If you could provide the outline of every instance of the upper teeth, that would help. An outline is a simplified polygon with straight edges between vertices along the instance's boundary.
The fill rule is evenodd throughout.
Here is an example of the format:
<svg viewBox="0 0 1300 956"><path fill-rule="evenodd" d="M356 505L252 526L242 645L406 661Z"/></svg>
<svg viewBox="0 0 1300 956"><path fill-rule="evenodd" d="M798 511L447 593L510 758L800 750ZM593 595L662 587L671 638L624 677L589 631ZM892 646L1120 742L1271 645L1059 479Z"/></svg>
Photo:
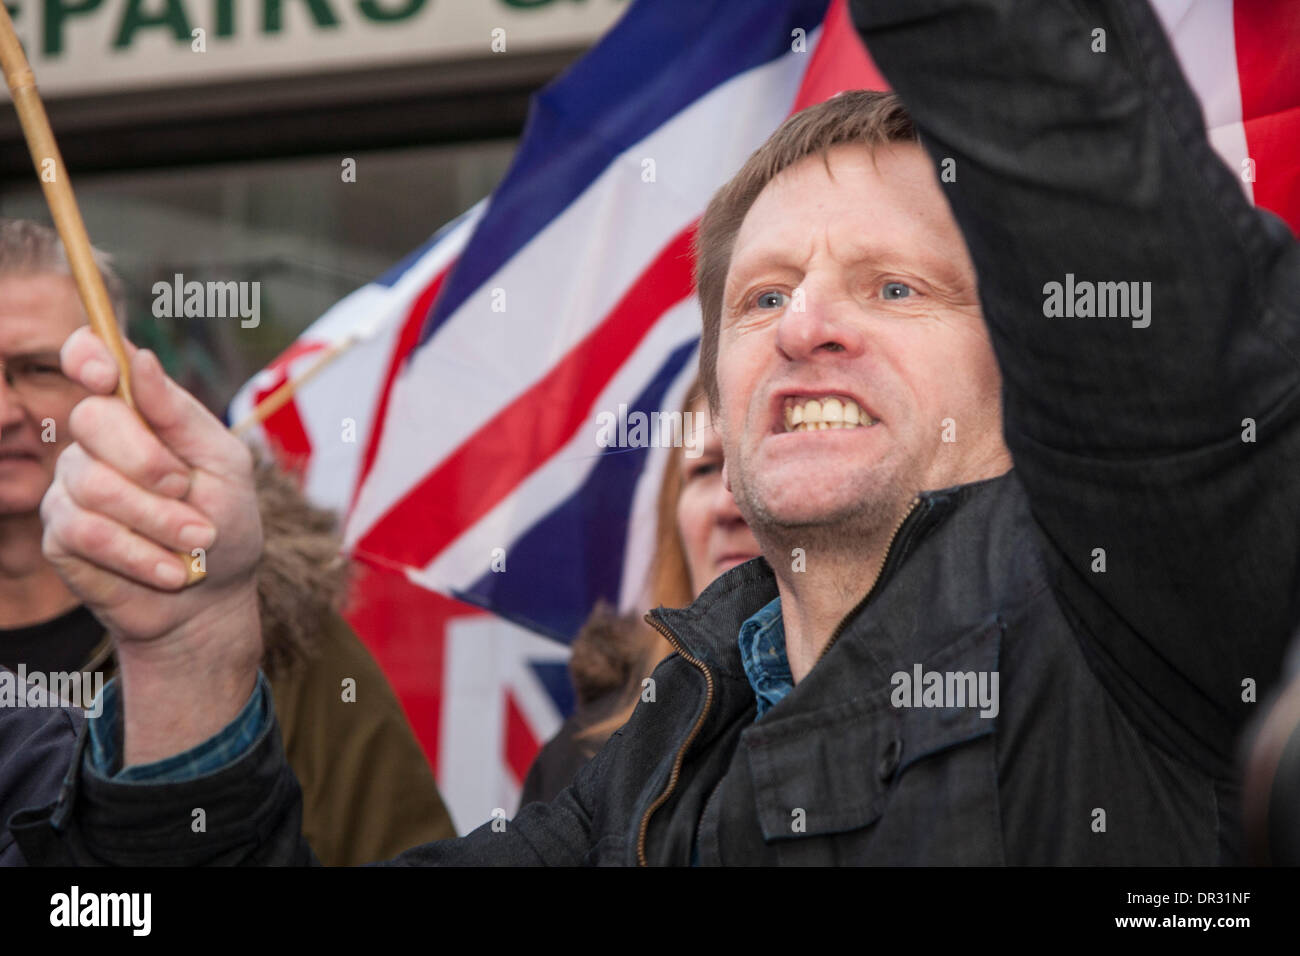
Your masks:
<svg viewBox="0 0 1300 956"><path fill-rule="evenodd" d="M786 431L820 430L871 426L877 422L861 409L854 400L840 396L826 396L819 398L807 398L787 397L783 406Z"/></svg>

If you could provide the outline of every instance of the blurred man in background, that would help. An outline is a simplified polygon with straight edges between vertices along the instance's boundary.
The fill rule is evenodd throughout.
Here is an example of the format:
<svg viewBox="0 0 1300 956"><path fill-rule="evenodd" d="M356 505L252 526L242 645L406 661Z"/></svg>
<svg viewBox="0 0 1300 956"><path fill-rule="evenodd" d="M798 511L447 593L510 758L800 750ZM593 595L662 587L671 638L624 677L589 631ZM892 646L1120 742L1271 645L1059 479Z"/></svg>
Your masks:
<svg viewBox="0 0 1300 956"><path fill-rule="evenodd" d="M259 506L267 536L258 596L267 642L264 664L272 684L287 751L304 789L304 823L325 862L342 865L384 858L417 841L447 837L455 833L429 767L382 672L335 608L344 599L347 582L331 515L307 504L287 477L264 464L257 478ZM68 415L88 393L61 373L58 356L64 340L87 320L56 233L29 220L0 220L0 359L5 373L0 395L0 666L30 674L82 673L82 687L101 685L117 671L111 638L89 609L72 593L41 554L40 502L53 478L56 460L69 444ZM119 321L125 313L123 285L105 254L95 255ZM112 475L102 475L104 492L111 492Z"/></svg>

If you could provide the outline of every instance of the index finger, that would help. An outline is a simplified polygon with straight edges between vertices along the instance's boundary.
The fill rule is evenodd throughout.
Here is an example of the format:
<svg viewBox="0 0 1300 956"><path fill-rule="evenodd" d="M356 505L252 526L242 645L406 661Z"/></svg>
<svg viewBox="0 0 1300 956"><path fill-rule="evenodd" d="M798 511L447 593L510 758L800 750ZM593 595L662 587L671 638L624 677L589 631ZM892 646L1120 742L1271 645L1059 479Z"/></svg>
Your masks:
<svg viewBox="0 0 1300 956"><path fill-rule="evenodd" d="M111 352L101 338L88 326L82 326L72 333L64 343L60 351L60 362L65 376L95 394L106 395L114 393L118 387L119 373ZM136 350L129 342L124 340L128 355L133 355Z"/></svg>

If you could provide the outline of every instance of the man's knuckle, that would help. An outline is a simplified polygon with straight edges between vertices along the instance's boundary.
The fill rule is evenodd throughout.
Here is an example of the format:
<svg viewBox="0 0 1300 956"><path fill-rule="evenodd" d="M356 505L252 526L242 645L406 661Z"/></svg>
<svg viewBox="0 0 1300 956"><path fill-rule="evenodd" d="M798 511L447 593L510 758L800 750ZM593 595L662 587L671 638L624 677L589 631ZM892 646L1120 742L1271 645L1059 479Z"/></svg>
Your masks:
<svg viewBox="0 0 1300 956"><path fill-rule="evenodd" d="M114 528L107 522L83 512L74 520L68 521L65 536L78 552L102 557L110 554L114 551L115 539Z"/></svg>
<svg viewBox="0 0 1300 956"><path fill-rule="evenodd" d="M78 439L90 434L94 434L99 418L99 412L96 399L92 397L79 402L72 410L69 416L69 432Z"/></svg>

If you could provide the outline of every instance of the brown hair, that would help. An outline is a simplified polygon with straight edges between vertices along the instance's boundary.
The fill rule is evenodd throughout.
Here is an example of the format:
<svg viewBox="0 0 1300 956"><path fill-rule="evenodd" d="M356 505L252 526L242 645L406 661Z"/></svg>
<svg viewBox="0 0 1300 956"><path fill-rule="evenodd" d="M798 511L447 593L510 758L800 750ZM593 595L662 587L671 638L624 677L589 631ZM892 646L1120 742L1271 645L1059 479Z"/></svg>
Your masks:
<svg viewBox="0 0 1300 956"><path fill-rule="evenodd" d="M701 384L712 409L717 409L716 365L723 296L734 242L746 215L764 188L781 172L809 156L819 155L827 161L830 148L851 143L874 149L895 142L919 142L910 117L895 93L859 90L845 92L790 116L751 156L737 174L714 195L701 220L695 239L696 285L702 313L703 326L699 359Z"/></svg>
<svg viewBox="0 0 1300 956"><path fill-rule="evenodd" d="M650 606L685 607L693 601L695 596L688 560L677 522L677 509L683 486L682 467L679 454L669 454L665 463L657 505L655 548L648 575L648 585ZM684 415L704 397L697 377L688 387L682 408L684 429L686 419Z"/></svg>

